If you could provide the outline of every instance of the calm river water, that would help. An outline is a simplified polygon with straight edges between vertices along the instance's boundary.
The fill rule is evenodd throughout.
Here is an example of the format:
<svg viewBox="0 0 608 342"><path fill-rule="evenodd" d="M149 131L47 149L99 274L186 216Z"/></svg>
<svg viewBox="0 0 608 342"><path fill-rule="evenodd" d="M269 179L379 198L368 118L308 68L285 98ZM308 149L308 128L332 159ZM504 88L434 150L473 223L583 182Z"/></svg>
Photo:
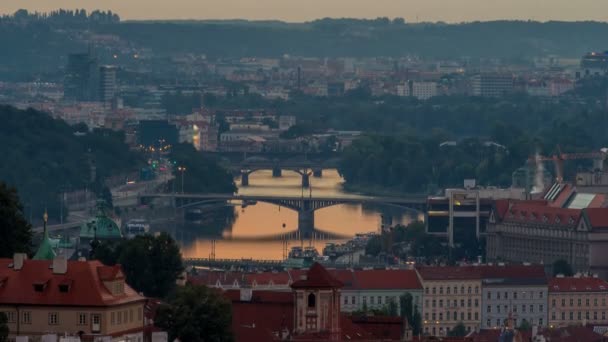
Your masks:
<svg viewBox="0 0 608 342"><path fill-rule="evenodd" d="M181 245L183 256L187 258L208 258L212 250L212 241L215 241L215 258L226 258L283 259L283 242L279 239L270 238L279 234L297 230L297 212L270 204L260 202L243 208L239 205L222 210L217 208L215 216L221 216L213 222L197 223L185 223L174 230L174 235ZM378 232L381 222L381 215L390 216L393 224L401 223L406 224L419 217L415 214L395 207L375 207L364 205L338 205L315 211L315 227L323 231L349 236L353 236L358 233ZM272 171L256 171L250 175L249 186L245 187L239 185L239 194L248 195L269 195L302 196L301 176L294 172L284 171L281 178L272 177ZM342 190L342 179L336 170L324 170L321 178L311 178L312 196L354 196ZM289 241L287 247L314 245L320 253L327 242L341 242L345 240L337 240ZM224 216L234 210L234 218L228 223ZM309 196L309 190L305 189L305 195Z"/></svg>

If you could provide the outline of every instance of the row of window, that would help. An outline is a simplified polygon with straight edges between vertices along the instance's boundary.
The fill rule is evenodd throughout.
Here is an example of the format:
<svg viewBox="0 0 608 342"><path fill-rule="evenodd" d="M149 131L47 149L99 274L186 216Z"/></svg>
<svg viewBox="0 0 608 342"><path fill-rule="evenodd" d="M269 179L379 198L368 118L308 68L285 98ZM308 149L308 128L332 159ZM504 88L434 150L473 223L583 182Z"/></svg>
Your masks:
<svg viewBox="0 0 608 342"><path fill-rule="evenodd" d="M590 311L586 311L585 314L585 319L590 320L593 316L593 320L598 320L598 312L594 310L592 317ZM576 320L575 319L575 312L571 311L570 310L568 317L570 321ZM576 312L576 319L578 320L582 320L583 314L581 311L577 311L579 312ZM558 316L556 312L552 312L551 315L551 319L556 321ZM604 321L606 320L606 312L602 310L601 315L601 320ZM567 319L566 312L561 312L561 320L564 321Z"/></svg>
<svg viewBox="0 0 608 342"><path fill-rule="evenodd" d="M48 312L48 325L56 325L60 324L60 316L58 312ZM21 324L32 324L32 315L31 311L21 311ZM9 312L4 312L7 318L8 323L17 323L17 312L13 311L7 311ZM87 320L88 314L84 313L77 313L78 317L77 321L79 325L87 325ZM100 314L91 314L91 319L93 320L93 324L100 324Z"/></svg>
<svg viewBox="0 0 608 342"><path fill-rule="evenodd" d="M521 307L521 311L522 313L526 313L527 312L527 308L529 308L529 313L534 313L535 311L535 305L533 304L527 305L522 303ZM513 313L517 313L518 311L518 305L512 305L511 307ZM544 305L539 303L538 308L538 312L542 313L544 310ZM495 308L495 313L501 313L501 305L496 305ZM504 309L503 313L508 313L509 311L509 305L503 305ZM492 306L488 304L487 309L487 313L492 313Z"/></svg>
<svg viewBox="0 0 608 342"><path fill-rule="evenodd" d="M118 325L130 323L133 323L134 318L134 314L133 309L128 310L123 310L110 313L110 325ZM138 321L142 321L142 309L138 307ZM314 294L313 296L313 302L314 300ZM314 308L314 303L313 306Z"/></svg>
<svg viewBox="0 0 608 342"><path fill-rule="evenodd" d="M475 320L479 320L479 313L475 311L474 316L471 312L467 312L465 317L465 312L460 312L460 316L456 310L452 313L446 311L445 320L450 321L464 321L466 316L466 320L470 321L474 319ZM442 312L437 314L432 312L429 316L429 312L425 312L424 317L425 321L431 320L432 321L444 321L444 316Z"/></svg>
<svg viewBox="0 0 608 342"><path fill-rule="evenodd" d="M458 287L456 286L451 287L446 285L445 290L446 294L454 294L454 295L458 294ZM437 294L437 288L433 287L429 291L429 287L425 287L425 294L429 295L431 291L432 293L433 294ZM466 290L466 294L472 294L473 288L469 285ZM445 287L441 286L438 289L440 295L444 294L444 288ZM465 287L461 285L460 290L460 294L465 294ZM479 287L475 285L474 289L474 293L477 294L479 293Z"/></svg>
<svg viewBox="0 0 608 342"><path fill-rule="evenodd" d="M586 297L585 302L585 306L588 307L590 306L590 299ZM593 306L597 307L598 305L598 299L594 297L593 302ZM562 298L561 301L561 306L564 307L566 306L566 299ZM574 298L570 298L569 301L569 306L574 306ZM582 298L578 298L577 301L577 306L582 306ZM602 298L601 300L601 304L602 306L606 306L606 298ZM552 299L551 303L552 307L556 307L556 299Z"/></svg>
<svg viewBox="0 0 608 342"><path fill-rule="evenodd" d="M501 291L494 292L488 291L487 294L487 299L491 300L493 296L498 300L503 299L509 299L509 292L505 291L504 291L501 296ZM521 299L534 299L534 291L522 291ZM539 291L537 295L539 299L541 299L545 297L544 291ZM513 293L512 291L512 299L517 300L518 298L518 292L514 291ZM527 295L530 298L526 298Z"/></svg>
<svg viewBox="0 0 608 342"><path fill-rule="evenodd" d="M425 308L433 307L431 308L440 307L440 308L444 307L444 300L442 299L438 300L438 301L434 299L431 301L427 300L425 300ZM466 307L472 307L472 303L474 303L474 307L479 307L479 300L477 299L476 298L473 302L471 299L467 299L466 302ZM454 299L451 307L458 307L458 300ZM465 307L465 300L461 298L460 303L460 307ZM445 300L445 303L446 307L450 307L450 300ZM428 306L430 302L431 306Z"/></svg>
<svg viewBox="0 0 608 342"><path fill-rule="evenodd" d="M369 300L369 304L372 305L378 304L379 305L385 304L387 305L392 302L398 304L399 300L398 296L362 296L362 304L368 304L368 298ZM356 305L356 296L343 296L343 305ZM415 296L414 298L415 302L417 299Z"/></svg>

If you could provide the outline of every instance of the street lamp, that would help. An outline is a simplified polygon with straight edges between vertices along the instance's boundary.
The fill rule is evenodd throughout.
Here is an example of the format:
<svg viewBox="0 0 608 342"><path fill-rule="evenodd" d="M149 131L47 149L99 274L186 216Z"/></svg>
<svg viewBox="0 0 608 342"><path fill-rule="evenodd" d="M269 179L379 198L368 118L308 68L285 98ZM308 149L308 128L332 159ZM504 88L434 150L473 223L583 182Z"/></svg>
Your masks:
<svg viewBox="0 0 608 342"><path fill-rule="evenodd" d="M181 192L183 195L184 191L184 174L186 170L186 167L182 166L179 166L178 169L179 172L181 172Z"/></svg>

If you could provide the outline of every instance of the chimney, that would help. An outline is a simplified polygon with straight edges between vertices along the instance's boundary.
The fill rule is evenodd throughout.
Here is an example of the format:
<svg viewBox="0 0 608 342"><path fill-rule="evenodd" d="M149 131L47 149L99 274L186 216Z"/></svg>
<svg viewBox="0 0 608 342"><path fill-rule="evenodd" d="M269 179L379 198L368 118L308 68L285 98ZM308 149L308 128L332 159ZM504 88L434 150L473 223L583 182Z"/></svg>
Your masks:
<svg viewBox="0 0 608 342"><path fill-rule="evenodd" d="M248 287L241 287L240 290L240 301L249 302L252 300L252 288Z"/></svg>
<svg viewBox="0 0 608 342"><path fill-rule="evenodd" d="M53 274L66 274L67 272L67 259L65 255L58 255L53 259L52 264Z"/></svg>
<svg viewBox="0 0 608 342"><path fill-rule="evenodd" d="M15 270L21 270L23 267L25 259L26 261L27 259L27 254L23 253L14 253L13 268Z"/></svg>

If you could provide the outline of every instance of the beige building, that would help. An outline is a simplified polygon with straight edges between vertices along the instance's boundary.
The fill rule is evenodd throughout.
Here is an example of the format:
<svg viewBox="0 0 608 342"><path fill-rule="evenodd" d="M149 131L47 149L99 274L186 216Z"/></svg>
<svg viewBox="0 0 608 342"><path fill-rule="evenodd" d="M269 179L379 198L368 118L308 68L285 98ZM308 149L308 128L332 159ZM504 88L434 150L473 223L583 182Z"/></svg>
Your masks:
<svg viewBox="0 0 608 342"><path fill-rule="evenodd" d="M18 336L28 336L35 341L43 334L49 334L81 336L82 340L93 340L94 336L109 336L114 341L121 341L128 337L130 341L143 341L145 320L144 313L145 297L139 295L125 283L125 277L119 266L106 266L97 261L68 261L63 257L57 257L53 260L27 260L26 254L16 254L13 259L0 259L0 311L6 313L11 338Z"/></svg>
<svg viewBox="0 0 608 342"><path fill-rule="evenodd" d="M600 208L588 207L582 209L555 207L549 203L541 201L505 201L496 201L495 209L491 213L487 229L487 238L486 253L488 261L526 262L549 265L560 259L566 260L576 272L588 272L597 273L602 277L608 276L608 208Z"/></svg>
<svg viewBox="0 0 608 342"><path fill-rule="evenodd" d="M573 325L583 325L587 324L602 325L608 324L607 316L608 308L607 304L608 292L608 283L602 279L591 277L558 277L550 280L548 289L549 291L548 299L549 307L549 325L552 327L561 327Z"/></svg>
<svg viewBox="0 0 608 342"><path fill-rule="evenodd" d="M482 292L481 287L482 277L481 268L474 266L467 266L445 267L422 267L418 269L423 288L423 300L422 311L423 333L434 336L446 336L457 324L462 323L468 331L475 331L480 329Z"/></svg>

